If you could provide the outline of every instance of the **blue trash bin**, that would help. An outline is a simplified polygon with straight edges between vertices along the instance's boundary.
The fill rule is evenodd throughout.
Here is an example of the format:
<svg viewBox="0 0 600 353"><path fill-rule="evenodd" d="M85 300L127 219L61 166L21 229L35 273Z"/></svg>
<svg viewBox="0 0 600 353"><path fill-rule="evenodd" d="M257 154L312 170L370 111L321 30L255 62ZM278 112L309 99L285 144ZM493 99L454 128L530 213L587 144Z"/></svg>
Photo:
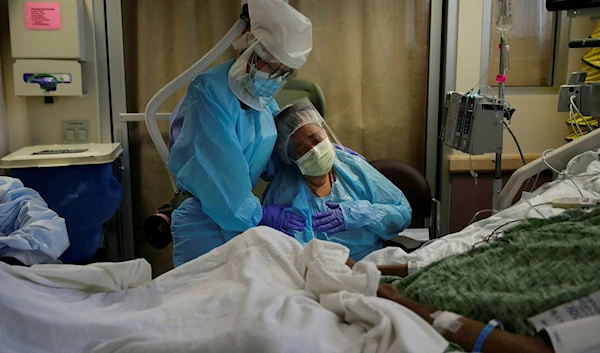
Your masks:
<svg viewBox="0 0 600 353"><path fill-rule="evenodd" d="M122 197L121 186L113 174L113 162L122 151L119 144L93 144L91 145L67 145L35 146L35 152L21 150L14 153L41 157L35 160L39 165L34 168L33 163L22 163L17 167L10 167L11 176L20 179L24 185L37 191L44 199L50 208L65 219L71 245L59 258L65 263L80 263L90 258L101 247L103 223L112 217L119 207ZM3 159L1 164L6 165L7 160ZM31 154L50 151L42 154Z"/></svg>

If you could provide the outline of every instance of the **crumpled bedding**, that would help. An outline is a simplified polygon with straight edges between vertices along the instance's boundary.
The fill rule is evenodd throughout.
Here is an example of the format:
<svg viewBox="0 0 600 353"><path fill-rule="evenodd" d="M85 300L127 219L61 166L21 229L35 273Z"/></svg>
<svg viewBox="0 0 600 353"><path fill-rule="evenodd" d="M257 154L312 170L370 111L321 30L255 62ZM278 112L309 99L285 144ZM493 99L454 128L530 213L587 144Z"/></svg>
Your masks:
<svg viewBox="0 0 600 353"><path fill-rule="evenodd" d="M29 268L0 264L0 328L0 352L11 352L250 352L442 352L449 345L432 327L410 310L390 301L375 297L381 274L372 263L359 263L351 270L344 264L348 257L348 249L338 244L314 240L304 248L292 238L267 227L258 227L249 230L222 246L151 281L149 264L144 260L84 266L66 266L40 265Z"/></svg>
<svg viewBox="0 0 600 353"><path fill-rule="evenodd" d="M14 258L27 265L55 263L59 257L69 246L69 240L64 219L60 218L55 212L49 209L47 204L37 192L24 186L20 180L8 177L0 177L0 257Z"/></svg>

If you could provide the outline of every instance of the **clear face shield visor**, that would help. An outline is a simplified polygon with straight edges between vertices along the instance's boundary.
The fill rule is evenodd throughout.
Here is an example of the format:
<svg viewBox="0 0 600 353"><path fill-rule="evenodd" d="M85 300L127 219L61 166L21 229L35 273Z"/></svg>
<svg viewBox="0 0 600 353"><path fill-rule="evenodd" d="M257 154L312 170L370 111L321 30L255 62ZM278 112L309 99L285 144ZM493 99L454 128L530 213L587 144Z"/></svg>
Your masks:
<svg viewBox="0 0 600 353"><path fill-rule="evenodd" d="M238 99L250 107L257 110L262 111L272 102L275 96L283 87L286 81L291 78L295 71L277 61L259 42L255 41L247 49L242 52L239 58L235 61L230 70L228 76L229 86Z"/></svg>
<svg viewBox="0 0 600 353"><path fill-rule="evenodd" d="M329 150L333 148L333 143L341 144L338 139L317 110L308 98L303 98L283 108L279 115L275 118L278 134L275 150L283 163L287 164L296 163L307 155L323 152L331 154Z"/></svg>
<svg viewBox="0 0 600 353"><path fill-rule="evenodd" d="M311 123L313 124L307 124L299 128L290 138L287 147L287 156L292 161L297 161L307 153L325 140L329 138L325 130L317 124Z"/></svg>
<svg viewBox="0 0 600 353"><path fill-rule="evenodd" d="M260 42L254 49L248 62L249 65L248 70L249 73L252 66L253 66L259 71L268 75L267 78L275 80L280 79L285 81L292 77L295 74L296 70L290 68L280 63Z"/></svg>

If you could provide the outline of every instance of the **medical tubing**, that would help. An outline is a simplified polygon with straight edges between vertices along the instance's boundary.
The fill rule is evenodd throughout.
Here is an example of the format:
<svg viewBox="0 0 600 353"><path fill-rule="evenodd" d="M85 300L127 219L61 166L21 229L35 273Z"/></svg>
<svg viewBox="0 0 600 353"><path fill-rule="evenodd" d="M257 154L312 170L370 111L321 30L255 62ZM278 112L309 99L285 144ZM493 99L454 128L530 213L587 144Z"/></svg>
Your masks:
<svg viewBox="0 0 600 353"><path fill-rule="evenodd" d="M148 131L153 142L166 168L175 194L177 195L180 191L177 185L176 179L168 165L169 150L159 130L156 120L156 113L159 107L163 102L180 88L191 81L202 72L228 49L236 38L238 38L247 27L249 23L247 19L242 17L234 25L216 45L198 61L162 88L151 98L146 107L145 112L145 120Z"/></svg>
<svg viewBox="0 0 600 353"><path fill-rule="evenodd" d="M581 196L582 198L586 198L585 197L582 191L579 187L575 182L571 175L563 171L561 171L555 168L549 164L546 157L546 153L547 153L554 150L552 149L548 149L544 151L543 151L541 156L542 160L547 167L560 175L564 176L570 180ZM563 180L562 180L566 185L570 185Z"/></svg>
<svg viewBox="0 0 600 353"><path fill-rule="evenodd" d="M575 109L575 110L580 116L590 131L594 131L593 127L591 126L585 117L581 112L577 106L574 100L576 97L577 96L573 95L571 96L570 97L570 101L571 107Z"/></svg>

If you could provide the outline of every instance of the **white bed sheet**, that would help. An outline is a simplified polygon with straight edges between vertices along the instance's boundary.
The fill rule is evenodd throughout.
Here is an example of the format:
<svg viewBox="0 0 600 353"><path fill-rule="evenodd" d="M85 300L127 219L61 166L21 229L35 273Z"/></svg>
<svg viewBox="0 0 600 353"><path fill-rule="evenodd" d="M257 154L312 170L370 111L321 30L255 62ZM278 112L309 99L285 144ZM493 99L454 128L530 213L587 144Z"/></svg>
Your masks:
<svg viewBox="0 0 600 353"><path fill-rule="evenodd" d="M84 266L41 265L30 268L0 265L0 352L326 352L442 352L448 344L432 327L411 311L392 302L375 297L380 274L372 263L357 264L352 271L344 265L349 250L341 245L314 240L304 249L294 240L270 228L260 227L248 231L209 253L150 282L150 265L144 259L121 263Z"/></svg>
<svg viewBox="0 0 600 353"><path fill-rule="evenodd" d="M528 203L523 199L511 207L492 216L468 226L459 232L442 237L408 254L400 248L390 247L379 250L368 255L362 261L378 264L408 263L409 274L429 264L454 254L462 253L472 248L474 244L481 241L502 225L508 224L500 230L507 230L519 223L506 224L509 222L524 219L526 214L530 218L542 218L542 215L547 218L565 211L546 205L530 210L530 205L536 205L551 201L556 198L563 197L580 197L581 195L571 180L565 178L565 181L557 180L547 183L536 190L531 196ZM588 152L572 158L565 171L573 175L595 175L572 179L581 190L585 197L600 199L600 163L597 155L592 152Z"/></svg>

